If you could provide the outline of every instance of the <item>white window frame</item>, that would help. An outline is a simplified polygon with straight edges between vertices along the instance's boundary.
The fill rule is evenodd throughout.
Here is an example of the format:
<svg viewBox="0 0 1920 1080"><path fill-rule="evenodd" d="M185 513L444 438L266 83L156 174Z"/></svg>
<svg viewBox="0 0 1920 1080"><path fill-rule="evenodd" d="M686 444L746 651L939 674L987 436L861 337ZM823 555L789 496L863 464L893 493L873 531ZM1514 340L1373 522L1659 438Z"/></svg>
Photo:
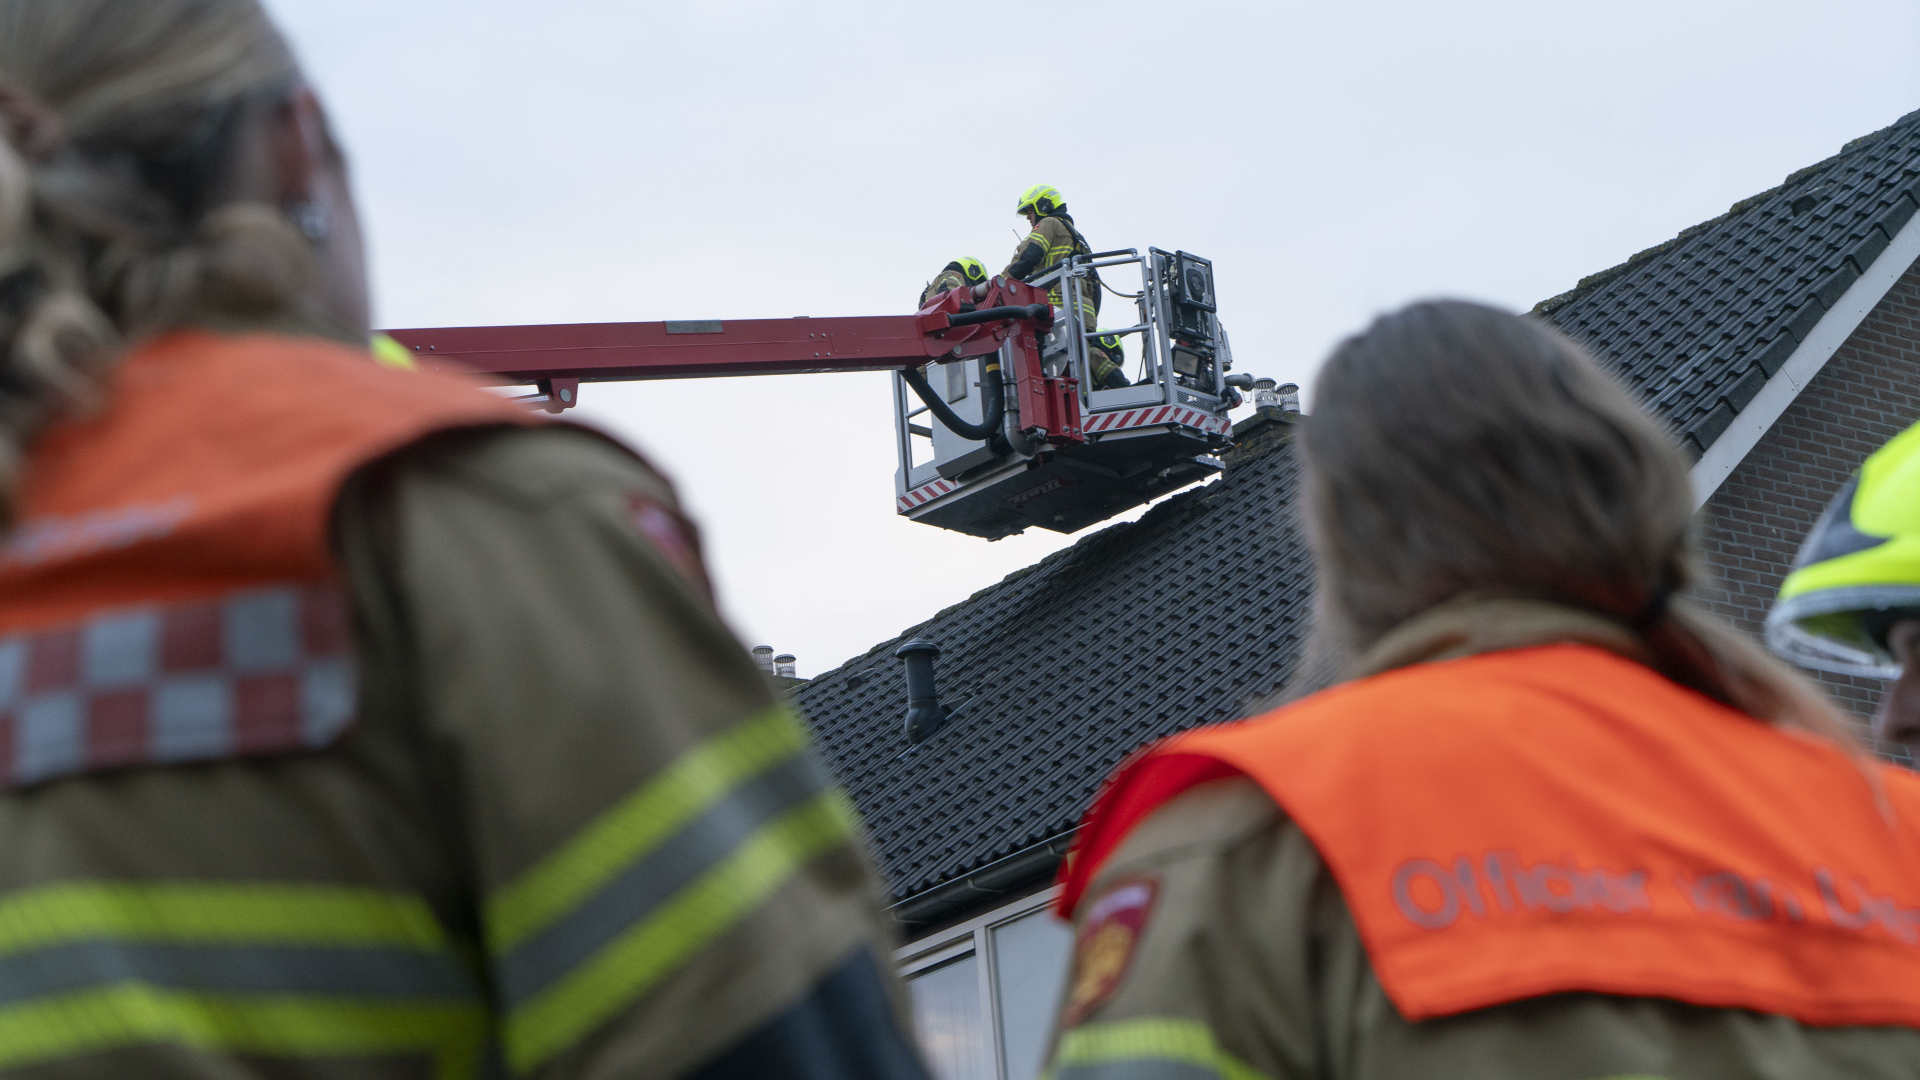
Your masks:
<svg viewBox="0 0 1920 1080"><path fill-rule="evenodd" d="M969 954L978 958L978 992L981 996L982 1016L986 1017L990 1056L996 1080L1004 1080L1007 1076L997 984L997 963L994 953L994 929L1052 905L1062 888L1058 884L996 908L967 921L915 940L896 950L894 957L898 973L904 980L919 972Z"/></svg>

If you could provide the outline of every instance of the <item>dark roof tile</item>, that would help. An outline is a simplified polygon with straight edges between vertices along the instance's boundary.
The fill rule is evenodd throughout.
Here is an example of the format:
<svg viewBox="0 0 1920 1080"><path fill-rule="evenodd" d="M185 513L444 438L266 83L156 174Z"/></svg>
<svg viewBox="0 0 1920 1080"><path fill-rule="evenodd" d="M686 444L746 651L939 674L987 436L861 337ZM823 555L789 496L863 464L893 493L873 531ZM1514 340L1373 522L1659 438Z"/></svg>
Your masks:
<svg viewBox="0 0 1920 1080"><path fill-rule="evenodd" d="M1741 398L1732 388L1757 361L1771 375L1793 347L1780 341L1783 332L1800 341L1879 253L1920 204L1920 111L1880 131L1849 142L1840 154L1791 174L1781 186L1734 204L1727 214L1682 231L1676 238L1638 252L1624 263L1583 279L1576 288L1541 303L1534 310L1592 349L1646 399L1650 408L1704 449L1731 418L1724 402Z"/></svg>
<svg viewBox="0 0 1920 1080"><path fill-rule="evenodd" d="M798 689L794 700L813 724L823 753L859 804L895 894L906 896L1072 828L1100 780L1127 751L1155 737L1198 723L1230 719L1283 683L1306 625L1305 551L1289 520L1296 466L1287 423L1262 419L1232 457L1226 478L1168 499L1135 522L1109 527L974 596ZM938 670L943 700L957 707L954 717L928 742L909 748L903 733L905 678L892 649L916 635L941 645Z"/></svg>

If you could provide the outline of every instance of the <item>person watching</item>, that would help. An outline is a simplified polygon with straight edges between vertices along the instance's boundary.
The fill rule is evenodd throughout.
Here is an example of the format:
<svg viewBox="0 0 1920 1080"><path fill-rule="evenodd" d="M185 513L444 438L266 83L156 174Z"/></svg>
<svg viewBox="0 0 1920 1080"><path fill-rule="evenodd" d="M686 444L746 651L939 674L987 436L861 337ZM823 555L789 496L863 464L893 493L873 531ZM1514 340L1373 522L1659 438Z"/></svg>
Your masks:
<svg viewBox="0 0 1920 1080"><path fill-rule="evenodd" d="M1255 719L1177 734L1123 763L1088 813L1065 868L1058 910L1076 923L1074 958L1051 1052L1052 1078L1461 1078L1765 1076L1901 1076L1920 1056L1920 777L1868 759L1836 709L1814 686L1690 603L1692 498L1687 464L1668 436L1575 344L1540 322L1471 303L1441 300L1394 311L1339 346L1321 371L1301 440L1305 526L1319 569L1312 643L1301 668L1335 684Z"/></svg>
<svg viewBox="0 0 1920 1080"><path fill-rule="evenodd" d="M1006 277L1030 282L1077 255L1089 255L1093 250L1077 228L1059 191L1047 185L1035 185L1021 194L1015 210L1026 219L1031 230L1018 246L1014 258L1003 272ZM1129 385L1124 372L1124 357L1116 337L1110 335L1086 340L1089 376L1095 389L1115 389ZM1092 273L1077 291L1076 307L1082 334L1092 333L1098 326L1102 287L1097 273ZM1057 283L1049 290L1049 301L1056 309L1063 306L1063 288Z"/></svg>
<svg viewBox="0 0 1920 1080"><path fill-rule="evenodd" d="M424 1076L893 1078L922 1080L873 875L862 859L852 808L809 751L805 733L715 613L696 534L662 477L608 438L535 417L456 376L382 367L370 355L366 264L344 156L287 45L255 0L0 0L0 581L0 1069L9 1075L191 1078Z"/></svg>
<svg viewBox="0 0 1920 1080"><path fill-rule="evenodd" d="M1920 751L1920 643L1920 574L1913 554L1920 541L1920 427L1906 429L1871 455L1831 502L1805 538L1767 621L1767 638L1777 654L1804 666L1837 673L1890 680L1873 721L1875 735L1912 762Z"/></svg>

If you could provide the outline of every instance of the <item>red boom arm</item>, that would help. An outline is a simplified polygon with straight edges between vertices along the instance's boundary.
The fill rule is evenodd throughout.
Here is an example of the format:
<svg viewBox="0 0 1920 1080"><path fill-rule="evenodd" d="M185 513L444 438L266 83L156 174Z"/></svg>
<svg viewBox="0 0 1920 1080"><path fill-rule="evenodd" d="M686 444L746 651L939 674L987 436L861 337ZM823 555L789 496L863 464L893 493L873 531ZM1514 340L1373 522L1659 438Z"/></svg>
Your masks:
<svg viewBox="0 0 1920 1080"><path fill-rule="evenodd" d="M458 366L499 377L503 383L529 383L552 378L574 378L590 381L895 369L924 364L954 347L930 334L948 326L945 314L928 315L581 324L392 330L389 334L411 350L422 366Z"/></svg>
<svg viewBox="0 0 1920 1080"><path fill-rule="evenodd" d="M996 278L977 309L965 289L950 290L915 315L410 329L387 330L424 367L476 371L502 384L538 383L548 395L548 408L554 412L576 403L578 382L900 369L993 352L1010 336L1016 345L1009 381L1015 383L1024 424L1052 441L1082 441L1077 398L1071 379L1045 377L1039 362L1038 336L1053 323L1045 292L1021 282Z"/></svg>

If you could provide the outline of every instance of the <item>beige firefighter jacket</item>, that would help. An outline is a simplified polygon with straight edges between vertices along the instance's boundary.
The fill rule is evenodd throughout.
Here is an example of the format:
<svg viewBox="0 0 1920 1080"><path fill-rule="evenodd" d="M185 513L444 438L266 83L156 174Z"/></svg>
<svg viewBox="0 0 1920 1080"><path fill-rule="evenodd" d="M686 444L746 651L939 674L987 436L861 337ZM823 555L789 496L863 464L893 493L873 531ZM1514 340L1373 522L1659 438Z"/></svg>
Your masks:
<svg viewBox="0 0 1920 1080"><path fill-rule="evenodd" d="M1062 217L1055 215L1040 218L1038 223L1018 245L1013 259L1003 273L1010 275L1030 246L1038 245L1042 253L1038 266L1027 274L1029 280L1039 276L1076 254L1087 254L1092 251L1077 235L1072 225ZM1089 330L1097 328L1100 303L1099 285L1091 279L1082 288L1077 302L1083 324ZM1056 283L1049 291L1050 302L1057 308L1063 304L1063 289Z"/></svg>
<svg viewBox="0 0 1920 1080"><path fill-rule="evenodd" d="M0 797L0 926L94 942L152 970L107 993L144 995L112 1016L145 1016L153 1037L109 1029L59 988L58 969L15 970L31 940L0 940L0 1075L25 1077L314 1078L530 1076L551 1080L692 1076L783 1016L839 971L866 973L877 1030L911 1031L875 879L860 853L850 805L808 752L804 731L713 610L696 542L667 484L626 452L579 428L446 432L362 470L338 499L333 537L353 606L361 691L357 729L323 750L69 777ZM475 997L428 1015L392 1006L380 979L405 979L444 955L470 971ZM183 965L230 990L213 996L167 988ZM434 1047L396 1045L410 1028L445 1033Z"/></svg>
<svg viewBox="0 0 1920 1080"><path fill-rule="evenodd" d="M1106 864L1078 908L1083 917L1109 892L1146 876L1158 880L1158 895L1126 957L1080 943L1062 1010L1074 1019L1055 1031L1051 1080L1715 1080L1792 1080L1805 1077L1920 1078L1920 1031L1901 1028L1812 1028L1781 1017L1648 999L1573 993L1526 1000L1444 1019L1410 1023L1401 1018L1379 985L1341 893L1311 842L1252 780L1230 778L1201 785L1170 801L1140 824ZM1445 605L1392 632L1362 659L1359 675L1410 664L1555 641L1585 642L1639 659L1642 646L1625 628L1600 617L1547 604L1488 600ZM1116 982L1102 977L1118 960L1125 970Z"/></svg>

